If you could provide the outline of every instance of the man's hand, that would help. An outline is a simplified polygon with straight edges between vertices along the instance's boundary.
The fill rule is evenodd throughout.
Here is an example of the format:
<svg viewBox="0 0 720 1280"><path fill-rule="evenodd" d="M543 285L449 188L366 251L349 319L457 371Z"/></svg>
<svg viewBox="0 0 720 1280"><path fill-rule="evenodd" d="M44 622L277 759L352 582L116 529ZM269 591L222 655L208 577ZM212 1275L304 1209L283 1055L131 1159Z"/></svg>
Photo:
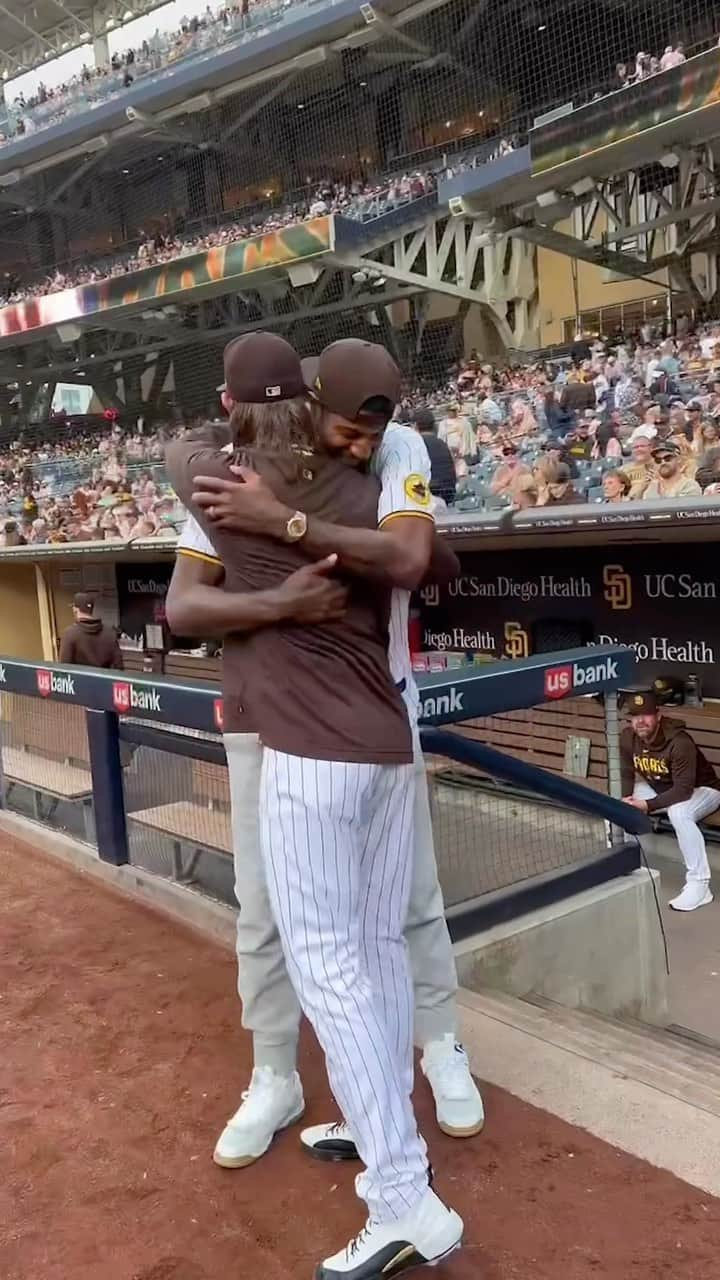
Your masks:
<svg viewBox="0 0 720 1280"><path fill-rule="evenodd" d="M302 625L333 622L342 619L346 611L348 592L344 586L329 577L337 565L337 555L331 555L318 562L304 566L290 575L278 589L278 593L288 617Z"/></svg>
<svg viewBox="0 0 720 1280"><path fill-rule="evenodd" d="M648 804L647 800L632 796L624 798L623 803L627 804L637 809L641 812L646 813L648 812Z"/></svg>
<svg viewBox="0 0 720 1280"><path fill-rule="evenodd" d="M232 467L232 471L240 478L236 481L212 477L197 476L191 502L203 510L213 525L226 530L284 539L288 521L294 512L278 501L272 491L256 473L244 467Z"/></svg>

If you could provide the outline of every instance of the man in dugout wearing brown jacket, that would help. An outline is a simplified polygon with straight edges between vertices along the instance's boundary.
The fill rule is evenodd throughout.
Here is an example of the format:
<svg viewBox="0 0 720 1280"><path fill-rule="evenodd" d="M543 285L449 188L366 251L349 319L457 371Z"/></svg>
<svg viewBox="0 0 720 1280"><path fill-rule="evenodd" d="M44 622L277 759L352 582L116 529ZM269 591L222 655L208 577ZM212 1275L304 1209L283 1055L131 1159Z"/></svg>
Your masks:
<svg viewBox="0 0 720 1280"><path fill-rule="evenodd" d="M108 627L95 614L95 599L92 595L82 592L74 595L73 606L74 623L65 631L61 641L59 659L60 663L110 669L123 669L123 657L114 628Z"/></svg>
<svg viewBox="0 0 720 1280"><path fill-rule="evenodd" d="M649 814L665 811L674 829L686 868L686 883L681 893L668 904L675 910L693 911L714 901L710 886L711 876L704 837L697 823L720 807L720 781L713 767L693 741L682 720L666 717L660 712L654 692L650 690L633 690L628 695L624 706L630 718L620 738L622 789L627 803Z"/></svg>

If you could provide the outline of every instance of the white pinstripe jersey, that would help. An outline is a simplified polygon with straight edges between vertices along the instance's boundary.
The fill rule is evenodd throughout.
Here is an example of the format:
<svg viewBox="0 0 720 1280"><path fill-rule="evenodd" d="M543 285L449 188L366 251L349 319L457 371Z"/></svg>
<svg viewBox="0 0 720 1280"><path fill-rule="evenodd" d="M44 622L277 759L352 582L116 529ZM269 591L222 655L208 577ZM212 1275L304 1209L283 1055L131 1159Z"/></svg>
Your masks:
<svg viewBox="0 0 720 1280"><path fill-rule="evenodd" d="M410 515L432 520L432 500L429 487L431 467L428 453L421 436L409 426L390 422L374 459L373 468L381 483L378 511L378 525L383 528L394 518ZM418 695L413 675L408 642L410 592L398 588L392 591L388 656L391 673L396 682L405 681L405 699L412 716L417 715ZM218 559L212 544L196 520L190 514L178 540L177 551L214 561Z"/></svg>

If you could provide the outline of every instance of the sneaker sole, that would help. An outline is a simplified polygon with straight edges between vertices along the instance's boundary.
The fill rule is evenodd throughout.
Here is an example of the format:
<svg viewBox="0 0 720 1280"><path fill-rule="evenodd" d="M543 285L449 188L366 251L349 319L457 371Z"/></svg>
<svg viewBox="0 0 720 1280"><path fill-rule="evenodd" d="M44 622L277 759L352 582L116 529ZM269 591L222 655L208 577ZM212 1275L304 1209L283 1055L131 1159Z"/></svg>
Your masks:
<svg viewBox="0 0 720 1280"><path fill-rule="evenodd" d="M462 1248L462 1239L432 1259L422 1260L416 1258L408 1261L408 1265L400 1263L398 1267L389 1270L384 1269L367 1276L365 1280L392 1280L393 1277L409 1275L413 1271L418 1271L422 1268L438 1266L446 1260L455 1252ZM322 1265L316 1268L314 1275L315 1280L322 1280L326 1273Z"/></svg>
<svg viewBox="0 0 720 1280"><path fill-rule="evenodd" d="M291 1115L272 1135L267 1145L261 1152L238 1157L225 1157L214 1151L213 1156L213 1162L220 1167L233 1170L247 1167L261 1159L267 1152L276 1136L299 1121L304 1115L305 1109L304 1105Z"/></svg>
<svg viewBox="0 0 720 1280"><path fill-rule="evenodd" d="M683 913L688 913L696 910L704 906L713 904L714 898L714 894L710 894L694 907L684 907L675 905L672 901L668 903L670 909Z"/></svg>
<svg viewBox="0 0 720 1280"><path fill-rule="evenodd" d="M334 1152L329 1149L320 1149L304 1143L301 1141L301 1149L312 1158L325 1163L344 1163L360 1160L359 1154L356 1149L352 1152L340 1153L342 1152Z"/></svg>
<svg viewBox="0 0 720 1280"><path fill-rule="evenodd" d="M485 1124L485 1117L481 1121L472 1126L466 1127L454 1127L438 1121L438 1128L446 1135L456 1138L469 1138L477 1135L483 1131Z"/></svg>

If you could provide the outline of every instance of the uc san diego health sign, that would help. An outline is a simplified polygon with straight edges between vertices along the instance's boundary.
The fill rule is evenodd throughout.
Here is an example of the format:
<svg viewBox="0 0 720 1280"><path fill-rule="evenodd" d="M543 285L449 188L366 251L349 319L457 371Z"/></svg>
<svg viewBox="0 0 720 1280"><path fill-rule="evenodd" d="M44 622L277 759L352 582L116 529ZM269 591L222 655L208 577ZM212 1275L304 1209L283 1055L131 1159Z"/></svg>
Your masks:
<svg viewBox="0 0 720 1280"><path fill-rule="evenodd" d="M664 544L645 547L577 547L537 550L461 553L462 574L443 587L429 585L419 594L424 650L443 650L490 657L517 658L580 644L618 643L631 646L637 655L639 679L659 675L700 675L704 694L720 698L720 558L713 544Z"/></svg>

